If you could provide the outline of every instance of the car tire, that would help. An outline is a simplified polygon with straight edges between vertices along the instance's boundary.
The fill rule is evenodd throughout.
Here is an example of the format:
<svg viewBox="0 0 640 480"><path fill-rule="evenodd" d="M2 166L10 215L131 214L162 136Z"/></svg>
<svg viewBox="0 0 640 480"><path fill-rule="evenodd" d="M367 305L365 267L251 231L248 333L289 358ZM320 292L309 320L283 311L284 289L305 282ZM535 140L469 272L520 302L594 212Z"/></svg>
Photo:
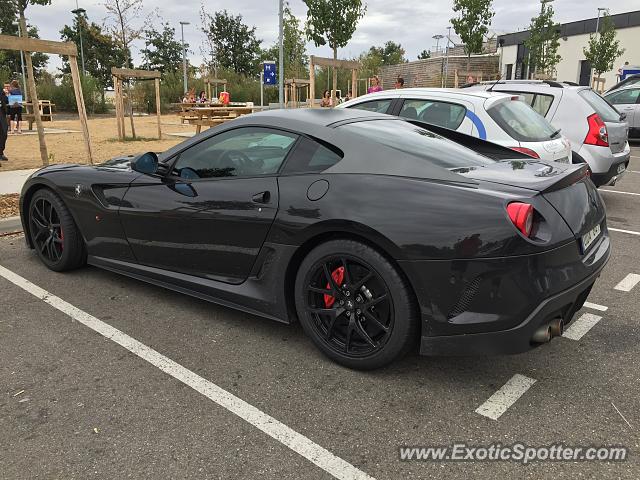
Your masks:
<svg viewBox="0 0 640 480"><path fill-rule="evenodd" d="M49 269L59 272L66 271L78 268L85 264L87 255L83 238L68 209L58 195L47 188L36 191L29 202L28 217L30 239L39 258Z"/></svg>
<svg viewBox="0 0 640 480"><path fill-rule="evenodd" d="M380 368L398 359L417 345L419 318L417 304L407 281L399 270L384 256L374 248L354 240L342 239L325 242L311 250L301 263L297 273L295 285L295 300L298 317L305 332L322 352L338 363L353 369L366 370Z"/></svg>

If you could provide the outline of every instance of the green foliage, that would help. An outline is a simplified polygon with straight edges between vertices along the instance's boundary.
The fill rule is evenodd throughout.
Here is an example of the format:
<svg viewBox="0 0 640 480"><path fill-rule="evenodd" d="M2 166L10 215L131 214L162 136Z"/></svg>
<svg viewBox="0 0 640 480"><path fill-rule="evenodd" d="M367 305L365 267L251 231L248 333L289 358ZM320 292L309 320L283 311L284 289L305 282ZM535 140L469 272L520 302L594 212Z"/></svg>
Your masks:
<svg viewBox="0 0 640 480"><path fill-rule="evenodd" d="M260 47L261 41L255 37L256 27L249 27L242 22L242 15L233 16L225 10L216 12L212 15L207 12L203 6L201 11L202 29L207 41L207 62L210 70L229 69L237 73L248 75L258 74L258 67L260 56Z"/></svg>
<svg viewBox="0 0 640 480"><path fill-rule="evenodd" d="M3 13L0 16L0 34L14 36L18 36L18 26L13 24L17 20L19 13L17 3L13 0L0 0L0 11ZM8 70L10 79L21 77L21 60L19 51L0 51L4 53L4 58L0 64L0 70ZM46 67L48 62L49 56L43 53L33 52L32 59L35 77L39 78ZM39 38L37 27L32 26L28 26L28 35L32 38Z"/></svg>
<svg viewBox="0 0 640 480"><path fill-rule="evenodd" d="M552 5L548 2L551 0L541 0L541 10L539 15L533 18L529 29L530 33L529 38L525 41L525 45L529 50L529 67L537 73L541 73L552 75L555 70L555 66L560 62L561 56L557 53L559 46L559 38L560 24L553 22L554 11Z"/></svg>
<svg viewBox="0 0 640 480"><path fill-rule="evenodd" d="M65 25L60 32L62 40L76 43L80 53L80 47L79 26L81 26L83 47L85 55L85 69L88 75L94 80L102 93L107 86L112 84L111 67L125 64L125 56L120 48L118 48L114 39L109 33L103 31L102 27L93 22L89 24L86 14L75 18L73 26ZM63 66L61 70L64 74L70 74L70 68L67 57L63 57ZM79 67L82 67L80 58L78 58Z"/></svg>
<svg viewBox="0 0 640 480"><path fill-rule="evenodd" d="M157 70L161 72L174 72L180 69L182 64L182 43L176 39L175 33L175 29L171 27L169 23L163 23L161 32L152 27L144 31L145 41L145 47L141 50L144 60L142 67L151 70ZM184 48L189 48L186 44Z"/></svg>
<svg viewBox="0 0 640 480"><path fill-rule="evenodd" d="M63 75L60 84L56 84L54 77L49 74L45 74L39 82L37 86L38 96L41 99L50 100L56 105L56 109L60 111L72 111L77 112L77 107L71 75ZM106 106L102 94L103 90L99 85L98 81L89 75L81 76L81 82L86 109L88 114L102 113L106 112Z"/></svg>
<svg viewBox="0 0 640 480"><path fill-rule="evenodd" d="M589 38L588 47L583 49L586 60L588 60L598 77L604 72L612 70L615 60L625 52L625 48L620 48L620 41L616 39L616 33L615 26L608 13L606 13L600 22L599 33L591 34Z"/></svg>
<svg viewBox="0 0 640 480"><path fill-rule="evenodd" d="M431 53L430 51L425 49L417 56L418 60L422 60L431 58Z"/></svg>
<svg viewBox="0 0 640 480"><path fill-rule="evenodd" d="M369 51L369 55L378 56L381 61L380 65L394 65L407 62L404 56L405 52L401 45L392 41L387 41L383 47L378 47L372 46Z"/></svg>
<svg viewBox="0 0 640 480"><path fill-rule="evenodd" d="M451 19L451 23L456 33L461 39L465 45L465 52L468 56L467 69L469 68L469 59L472 54L482 53L483 39L487 32L495 12L491 9L492 5L492 0L454 0L453 8L454 12L458 12L459 16Z"/></svg>
<svg viewBox="0 0 640 480"><path fill-rule="evenodd" d="M300 22L292 13L288 3L285 3L283 14L283 23L284 37L283 41L285 78L307 78L308 62L304 33L301 29ZM260 61L278 61L279 55L279 51L278 42L270 47L261 51L260 57Z"/></svg>
<svg viewBox="0 0 640 480"><path fill-rule="evenodd" d="M365 15L366 7L361 0L303 0L308 8L305 30L308 39L314 42L317 47L327 45L334 51L347 45L355 32L358 22Z"/></svg>
<svg viewBox="0 0 640 480"><path fill-rule="evenodd" d="M130 47L133 42L141 37L144 28L133 27L134 21L141 15L143 4L142 0L104 0L102 6L106 9L107 15L105 22L105 28L110 32L114 39L116 45L125 61L122 65L113 65L120 66L132 67Z"/></svg>

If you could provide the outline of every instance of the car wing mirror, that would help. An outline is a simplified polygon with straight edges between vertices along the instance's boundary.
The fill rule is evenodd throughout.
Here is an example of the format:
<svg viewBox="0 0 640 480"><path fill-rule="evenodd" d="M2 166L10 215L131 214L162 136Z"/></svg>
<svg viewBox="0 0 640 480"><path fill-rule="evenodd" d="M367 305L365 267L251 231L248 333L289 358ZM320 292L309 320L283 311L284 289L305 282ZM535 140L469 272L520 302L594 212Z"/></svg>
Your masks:
<svg viewBox="0 0 640 480"><path fill-rule="evenodd" d="M158 169L158 155L154 152L148 152L135 156L131 161L131 169L137 172L145 174L151 175L156 173Z"/></svg>

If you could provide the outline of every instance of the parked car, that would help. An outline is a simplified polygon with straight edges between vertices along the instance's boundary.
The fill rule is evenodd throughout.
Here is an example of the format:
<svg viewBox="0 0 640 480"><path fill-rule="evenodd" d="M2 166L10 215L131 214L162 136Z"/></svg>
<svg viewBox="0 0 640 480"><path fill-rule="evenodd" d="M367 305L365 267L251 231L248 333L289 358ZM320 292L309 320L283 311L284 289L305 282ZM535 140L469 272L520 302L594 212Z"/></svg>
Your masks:
<svg viewBox="0 0 640 480"><path fill-rule="evenodd" d="M640 83L623 87L619 89L612 90L603 97L616 108L619 112L625 116L625 119L629 126L629 138L640 138Z"/></svg>
<svg viewBox="0 0 640 480"><path fill-rule="evenodd" d="M617 83L605 92L608 93L614 91L614 90L629 86L636 85L640 84L640 74L631 74L633 75L628 75L625 79Z"/></svg>
<svg viewBox="0 0 640 480"><path fill-rule="evenodd" d="M597 186L614 184L620 176L624 174L629 163L630 149L628 142L628 125L614 108L596 92L588 87L550 81L520 80L509 80L497 82L485 82L469 87L469 90L491 90L521 95L527 103L556 127L571 141L574 162L587 162L592 172L592 179Z"/></svg>
<svg viewBox="0 0 640 480"><path fill-rule="evenodd" d="M352 108L395 115L411 120L417 120L454 130L502 145L543 160L571 163L572 157L569 141L562 136L561 132L528 106L519 101L517 96L494 92L475 92L435 88L409 88L407 89L383 91L365 95L339 105L337 108Z"/></svg>
<svg viewBox="0 0 640 480"><path fill-rule="evenodd" d="M402 119L353 109L304 109L270 111L244 116L200 134L157 156L154 152L116 159L100 165L51 165L32 174L23 187L19 206L27 243L46 267L59 272L90 264L202 299L287 323L299 320L305 332L326 355L348 367L367 369L383 366L419 345L422 354L520 353L557 337L583 303L611 254L604 204L582 165L546 163L497 145L445 129L458 143ZM482 155L463 145L475 145Z"/></svg>

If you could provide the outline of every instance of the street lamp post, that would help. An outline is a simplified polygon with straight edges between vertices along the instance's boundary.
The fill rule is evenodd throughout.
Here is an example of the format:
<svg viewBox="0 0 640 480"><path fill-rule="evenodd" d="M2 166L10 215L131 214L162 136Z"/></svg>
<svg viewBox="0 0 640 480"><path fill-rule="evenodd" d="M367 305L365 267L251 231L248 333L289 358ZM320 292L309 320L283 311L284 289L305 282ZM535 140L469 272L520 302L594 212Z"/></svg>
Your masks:
<svg viewBox="0 0 640 480"><path fill-rule="evenodd" d="M78 1L76 1L76 9L70 12L77 16L78 28L78 33L80 42L81 58L81 62L83 75L86 75L83 47L82 29L81 22L81 15L85 14L86 10L78 7Z"/></svg>
<svg viewBox="0 0 640 480"><path fill-rule="evenodd" d="M444 36L440 34L435 34L437 35L431 36L433 37L431 38L436 40L436 47L435 51L438 52L439 50L439 43L440 39L444 38Z"/></svg>
<svg viewBox="0 0 640 480"><path fill-rule="evenodd" d="M444 87L447 87L448 79L449 54L449 43L451 42L450 37L451 30L452 26L448 26L447 28L448 32L447 38L446 55L445 73L444 82Z"/></svg>
<svg viewBox="0 0 640 480"><path fill-rule="evenodd" d="M284 108L284 51L283 34L284 36L283 27L283 0L279 0L279 62L278 75L279 97L279 104L280 108Z"/></svg>
<svg viewBox="0 0 640 480"><path fill-rule="evenodd" d="M181 29L182 46L183 54L183 89L185 93L188 92L187 66L186 59L186 49L184 37L184 25L190 25L190 22L180 21Z"/></svg>
<svg viewBox="0 0 640 480"><path fill-rule="evenodd" d="M608 12L608 8L598 7L597 9L598 15L597 13L596 30L596 41L598 40L599 36L599 28L600 18L601 12L605 11ZM590 74L591 72L591 79L592 77L591 83L592 88L594 84L594 69L592 68Z"/></svg>
<svg viewBox="0 0 640 480"><path fill-rule="evenodd" d="M24 54L22 50L20 50L21 70L23 84L22 82L23 93L25 101L28 101L27 94L26 80L25 69L24 58ZM18 22L13 22L13 25L17 26L18 30L18 36L20 37L22 36L21 32L20 23Z"/></svg>

